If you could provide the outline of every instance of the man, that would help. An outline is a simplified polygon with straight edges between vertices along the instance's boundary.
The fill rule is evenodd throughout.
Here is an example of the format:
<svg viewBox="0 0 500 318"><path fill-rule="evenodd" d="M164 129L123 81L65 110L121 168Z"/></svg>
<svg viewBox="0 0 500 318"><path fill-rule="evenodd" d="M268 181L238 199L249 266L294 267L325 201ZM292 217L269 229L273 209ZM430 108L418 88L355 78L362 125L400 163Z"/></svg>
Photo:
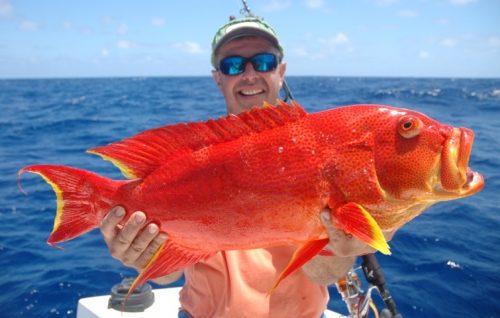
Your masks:
<svg viewBox="0 0 500 318"><path fill-rule="evenodd" d="M266 294L271 284L286 266L296 247L287 246L248 250L225 251L184 270L186 282L181 292L180 299L184 317L320 317L325 309L328 299L327 285L335 282L350 269L357 255L374 251L358 240L350 238L341 231L334 229L329 212L325 210L320 214L330 237L329 248L336 256L317 256L282 282L271 295ZM264 20L254 17L234 19L220 28L212 42L212 64L215 68L211 75L224 96L228 113L237 114L266 101L274 103L277 99L284 80L286 64L283 60L283 50L274 30ZM104 219L100 228L113 257L138 270L144 267L153 254L168 237L168 233L159 233L158 225L150 224L145 228L147 212L135 212L122 227L118 225L125 213L121 207L115 207ZM170 283L181 277L182 271L155 280L159 283ZM392 233L387 233L388 240L392 237Z"/></svg>

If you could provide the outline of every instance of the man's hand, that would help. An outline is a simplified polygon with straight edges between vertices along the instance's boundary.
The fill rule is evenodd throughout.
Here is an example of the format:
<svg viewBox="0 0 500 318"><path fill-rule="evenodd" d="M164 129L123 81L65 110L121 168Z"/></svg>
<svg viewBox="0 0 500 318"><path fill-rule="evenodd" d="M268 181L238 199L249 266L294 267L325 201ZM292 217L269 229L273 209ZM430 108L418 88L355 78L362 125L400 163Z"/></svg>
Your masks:
<svg viewBox="0 0 500 318"><path fill-rule="evenodd" d="M323 225L326 229L330 239L327 249L333 252L334 256L327 257L323 256L316 256L303 266L303 271L311 280L324 285L328 285L334 283L347 274L353 265L357 256L376 252L372 247L339 229L335 228L331 219L330 210L326 209L320 214ZM392 238L396 231L384 232L385 239L388 241Z"/></svg>
<svg viewBox="0 0 500 318"><path fill-rule="evenodd" d="M159 231L158 225L151 223L146 226L146 216L143 212L137 211L131 214L128 220L122 226L119 224L123 219L125 215L125 211L123 207L117 206L112 209L104 218L101 224L100 229L107 245L111 255L125 265L134 268L139 271L146 266L147 263L158 249L167 239L167 235Z"/></svg>
<svg viewBox="0 0 500 318"><path fill-rule="evenodd" d="M321 212L321 219L323 224L326 229L330 239L330 241L327 247L330 250L337 256L342 257L346 257L357 256L377 252L374 248L348 234L341 230L334 227L330 212L328 209ZM392 231L383 231L384 236L387 241L390 241L395 234L396 230Z"/></svg>

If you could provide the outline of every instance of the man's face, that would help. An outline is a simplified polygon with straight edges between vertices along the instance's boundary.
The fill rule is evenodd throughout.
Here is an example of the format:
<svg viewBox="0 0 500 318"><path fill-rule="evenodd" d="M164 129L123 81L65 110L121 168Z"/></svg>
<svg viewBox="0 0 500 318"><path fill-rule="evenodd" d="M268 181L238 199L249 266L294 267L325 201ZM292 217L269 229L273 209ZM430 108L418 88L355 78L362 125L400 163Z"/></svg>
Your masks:
<svg viewBox="0 0 500 318"><path fill-rule="evenodd" d="M226 101L228 113L236 114L248 110L253 106L261 106L264 101L271 103L275 103L278 97L279 91L283 82L286 67L285 63L279 64L275 70L263 73L255 71L251 63L247 63L245 70L242 74L231 76L225 75L219 71L213 71L212 74L215 81L219 87ZM223 58L236 55L244 57L251 57L259 53L268 52L278 55L278 50L270 42L263 38L259 37L243 37L231 41L225 44L220 48L216 57L217 64Z"/></svg>

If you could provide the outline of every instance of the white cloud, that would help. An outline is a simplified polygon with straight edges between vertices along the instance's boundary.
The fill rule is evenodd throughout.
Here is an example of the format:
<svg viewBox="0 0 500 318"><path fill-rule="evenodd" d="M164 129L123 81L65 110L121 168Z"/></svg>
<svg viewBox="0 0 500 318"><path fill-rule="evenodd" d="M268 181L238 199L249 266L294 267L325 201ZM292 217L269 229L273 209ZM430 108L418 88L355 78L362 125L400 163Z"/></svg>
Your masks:
<svg viewBox="0 0 500 318"><path fill-rule="evenodd" d="M152 25L156 27L161 27L165 25L165 19L160 17L156 17L151 20Z"/></svg>
<svg viewBox="0 0 500 318"><path fill-rule="evenodd" d="M154 60L152 56L151 55L147 55L138 60L139 63L146 63L153 62Z"/></svg>
<svg viewBox="0 0 500 318"><path fill-rule="evenodd" d="M273 0L265 2L267 3L262 8L262 10L265 12L277 12L282 11L289 7L291 3L289 0Z"/></svg>
<svg viewBox="0 0 500 318"><path fill-rule="evenodd" d="M128 33L129 28L127 24L114 17L110 16L105 16L101 18L102 24L107 32L115 32L120 35L124 35Z"/></svg>
<svg viewBox="0 0 500 318"><path fill-rule="evenodd" d="M137 46L133 43L126 40L121 40L117 43L117 47L121 49L129 49Z"/></svg>
<svg viewBox="0 0 500 318"><path fill-rule="evenodd" d="M67 21L67 20L63 22L63 26L64 30L65 30L69 31L73 29L73 23L71 21Z"/></svg>
<svg viewBox="0 0 500 318"><path fill-rule="evenodd" d="M12 5L9 0L0 0L0 16L7 16L13 13L14 9Z"/></svg>
<svg viewBox="0 0 500 318"><path fill-rule="evenodd" d="M391 5L397 2L397 0L376 0L376 3L379 5L386 6Z"/></svg>
<svg viewBox="0 0 500 318"><path fill-rule="evenodd" d="M38 31L39 29L39 27L37 23L33 21L24 19L22 19L19 26L21 30L26 31Z"/></svg>
<svg viewBox="0 0 500 318"><path fill-rule="evenodd" d="M458 40L453 38L444 38L438 43L442 46L447 47L453 47L457 46L458 42Z"/></svg>
<svg viewBox="0 0 500 318"><path fill-rule="evenodd" d="M101 19L103 24L106 25L110 25L115 23L115 18L114 18L110 16L106 16Z"/></svg>
<svg viewBox="0 0 500 318"><path fill-rule="evenodd" d="M304 47L296 47L291 50L291 54L295 56L302 57L307 57L309 54L306 48Z"/></svg>
<svg viewBox="0 0 500 318"><path fill-rule="evenodd" d="M444 25L443 26L449 25L449 20L446 18L441 18L437 20L436 19L436 23L440 25Z"/></svg>
<svg viewBox="0 0 500 318"><path fill-rule="evenodd" d="M493 36L488 39L487 44L489 47L498 48L500 48L500 37L496 36Z"/></svg>
<svg viewBox="0 0 500 318"><path fill-rule="evenodd" d="M173 44L173 47L187 53L192 54L199 54L203 53L203 51L201 47L197 42L189 41L186 41L182 42L178 42Z"/></svg>
<svg viewBox="0 0 500 318"><path fill-rule="evenodd" d="M122 34L122 35L127 33L128 28L126 24L125 23L121 23L118 27L117 32L118 34Z"/></svg>
<svg viewBox="0 0 500 318"><path fill-rule="evenodd" d="M83 26L79 26L74 23L74 21L68 20L64 20L61 25L63 30L69 32L77 32L85 35L89 35L93 33L93 29L91 27Z"/></svg>
<svg viewBox="0 0 500 318"><path fill-rule="evenodd" d="M306 0L306 5L311 8L314 9L316 9L324 7L325 3L325 1L323 0Z"/></svg>
<svg viewBox="0 0 500 318"><path fill-rule="evenodd" d="M102 50L101 48L101 56L104 57L108 57L110 53L108 49L103 48Z"/></svg>
<svg viewBox="0 0 500 318"><path fill-rule="evenodd" d="M449 0L449 2L453 5L467 5L475 2L478 0Z"/></svg>
<svg viewBox="0 0 500 318"><path fill-rule="evenodd" d="M325 44L329 46L335 46L344 44L349 43L349 38L343 33L341 32L336 35L328 38L321 38L319 39L320 43Z"/></svg>
<svg viewBox="0 0 500 318"><path fill-rule="evenodd" d="M87 35L92 34L93 31L92 28L88 27L82 27L81 29L80 27L80 32L83 34Z"/></svg>
<svg viewBox="0 0 500 318"><path fill-rule="evenodd" d="M404 9L406 10L399 10L396 14L397 16L402 17L414 17L418 16L418 12L414 10L408 9Z"/></svg>
<svg viewBox="0 0 500 318"><path fill-rule="evenodd" d="M428 51L422 50L419 53L419 58L422 59L429 59L430 57L430 53Z"/></svg>

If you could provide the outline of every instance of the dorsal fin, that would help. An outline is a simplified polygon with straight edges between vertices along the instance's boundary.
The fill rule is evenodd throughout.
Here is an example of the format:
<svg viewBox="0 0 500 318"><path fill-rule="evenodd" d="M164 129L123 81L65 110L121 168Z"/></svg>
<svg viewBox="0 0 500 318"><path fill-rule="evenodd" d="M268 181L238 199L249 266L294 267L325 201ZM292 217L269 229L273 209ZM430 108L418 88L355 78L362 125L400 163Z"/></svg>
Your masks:
<svg viewBox="0 0 500 318"><path fill-rule="evenodd" d="M299 104L293 101L289 104L279 101L277 106L269 106L265 104L263 108L255 107L249 111L216 119L211 119L205 122L183 123L165 126L144 131L132 137L104 146L89 149L88 152L96 154L116 165L127 178L143 178L156 169L167 162L183 154L201 149L208 146L237 139L242 136L278 127L297 120L305 116L306 112Z"/></svg>

